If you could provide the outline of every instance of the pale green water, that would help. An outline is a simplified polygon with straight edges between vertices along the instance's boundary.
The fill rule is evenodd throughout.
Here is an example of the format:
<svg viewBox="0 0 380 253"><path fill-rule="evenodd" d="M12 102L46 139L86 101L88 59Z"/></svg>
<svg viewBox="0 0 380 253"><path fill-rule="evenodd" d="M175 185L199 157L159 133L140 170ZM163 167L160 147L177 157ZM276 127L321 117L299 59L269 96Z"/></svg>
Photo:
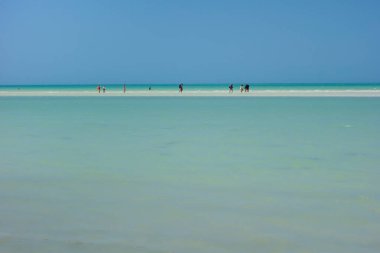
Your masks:
<svg viewBox="0 0 380 253"><path fill-rule="evenodd" d="M0 97L0 252L253 252L379 252L380 216L380 113L380 99L376 98L142 98Z"/></svg>

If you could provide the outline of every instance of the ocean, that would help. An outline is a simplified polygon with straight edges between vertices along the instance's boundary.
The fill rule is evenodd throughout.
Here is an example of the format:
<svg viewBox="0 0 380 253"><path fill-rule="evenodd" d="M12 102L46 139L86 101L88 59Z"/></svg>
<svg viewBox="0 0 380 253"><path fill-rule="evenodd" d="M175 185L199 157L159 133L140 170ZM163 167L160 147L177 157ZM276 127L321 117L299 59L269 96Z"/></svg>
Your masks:
<svg viewBox="0 0 380 253"><path fill-rule="evenodd" d="M340 91L349 90L361 90L380 91L380 83L250 83L250 88L253 90L263 91L292 90L336 90ZM108 92L122 92L124 84L99 84L59 84L51 85L45 84L23 85L0 85L0 92L9 91L51 91L56 92L73 91L92 92L96 92L96 88L98 85L105 86ZM152 91L178 91L178 84L126 84L127 91L147 91L150 86ZM229 82L224 84L184 84L184 91L228 91ZM246 83L235 83L233 88L237 91L241 85Z"/></svg>
<svg viewBox="0 0 380 253"><path fill-rule="evenodd" d="M240 252L379 252L380 216L380 98L324 97L132 97L5 97L0 98L0 252L14 253L113 252L203 252L207 253Z"/></svg>

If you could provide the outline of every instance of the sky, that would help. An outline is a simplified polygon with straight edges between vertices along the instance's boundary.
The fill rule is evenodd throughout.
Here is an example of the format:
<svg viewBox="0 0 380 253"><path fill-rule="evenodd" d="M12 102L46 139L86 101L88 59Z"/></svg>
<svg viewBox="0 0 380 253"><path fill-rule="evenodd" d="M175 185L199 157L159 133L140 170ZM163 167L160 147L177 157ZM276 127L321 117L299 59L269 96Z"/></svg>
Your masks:
<svg viewBox="0 0 380 253"><path fill-rule="evenodd" d="M296 83L309 82L313 83L346 82L380 82L380 1L376 0L298 0L218 0L63 0L0 0L0 84L81 84L104 83L205 83L254 82L266 83L277 82Z"/></svg>

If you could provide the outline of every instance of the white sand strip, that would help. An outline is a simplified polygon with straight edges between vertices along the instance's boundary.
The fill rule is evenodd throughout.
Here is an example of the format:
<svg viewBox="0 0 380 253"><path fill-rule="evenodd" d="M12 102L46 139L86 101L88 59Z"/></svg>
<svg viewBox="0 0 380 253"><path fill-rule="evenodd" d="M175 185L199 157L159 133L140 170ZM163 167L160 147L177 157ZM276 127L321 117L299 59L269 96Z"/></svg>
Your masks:
<svg viewBox="0 0 380 253"><path fill-rule="evenodd" d="M380 97L380 90L255 90L248 93L240 93L239 91L232 93L224 90L194 91L184 91L182 94L177 91L155 91L128 91L125 93L118 91L108 91L105 93L101 93L86 91L0 91L0 96L4 97L11 96L51 96L64 97L68 96L79 97L83 96L94 97L136 97L140 96L149 97Z"/></svg>

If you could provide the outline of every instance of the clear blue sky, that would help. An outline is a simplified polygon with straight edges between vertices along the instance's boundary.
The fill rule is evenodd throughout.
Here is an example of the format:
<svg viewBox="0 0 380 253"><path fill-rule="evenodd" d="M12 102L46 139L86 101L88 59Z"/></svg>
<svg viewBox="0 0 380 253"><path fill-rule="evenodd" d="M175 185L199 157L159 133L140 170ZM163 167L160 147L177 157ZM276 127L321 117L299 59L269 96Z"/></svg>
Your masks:
<svg viewBox="0 0 380 253"><path fill-rule="evenodd" d="M253 0L124 0L0 0L0 84L40 83L44 84L81 83L179 83L274 82L380 82L380 0L302 0L257 1Z"/></svg>

